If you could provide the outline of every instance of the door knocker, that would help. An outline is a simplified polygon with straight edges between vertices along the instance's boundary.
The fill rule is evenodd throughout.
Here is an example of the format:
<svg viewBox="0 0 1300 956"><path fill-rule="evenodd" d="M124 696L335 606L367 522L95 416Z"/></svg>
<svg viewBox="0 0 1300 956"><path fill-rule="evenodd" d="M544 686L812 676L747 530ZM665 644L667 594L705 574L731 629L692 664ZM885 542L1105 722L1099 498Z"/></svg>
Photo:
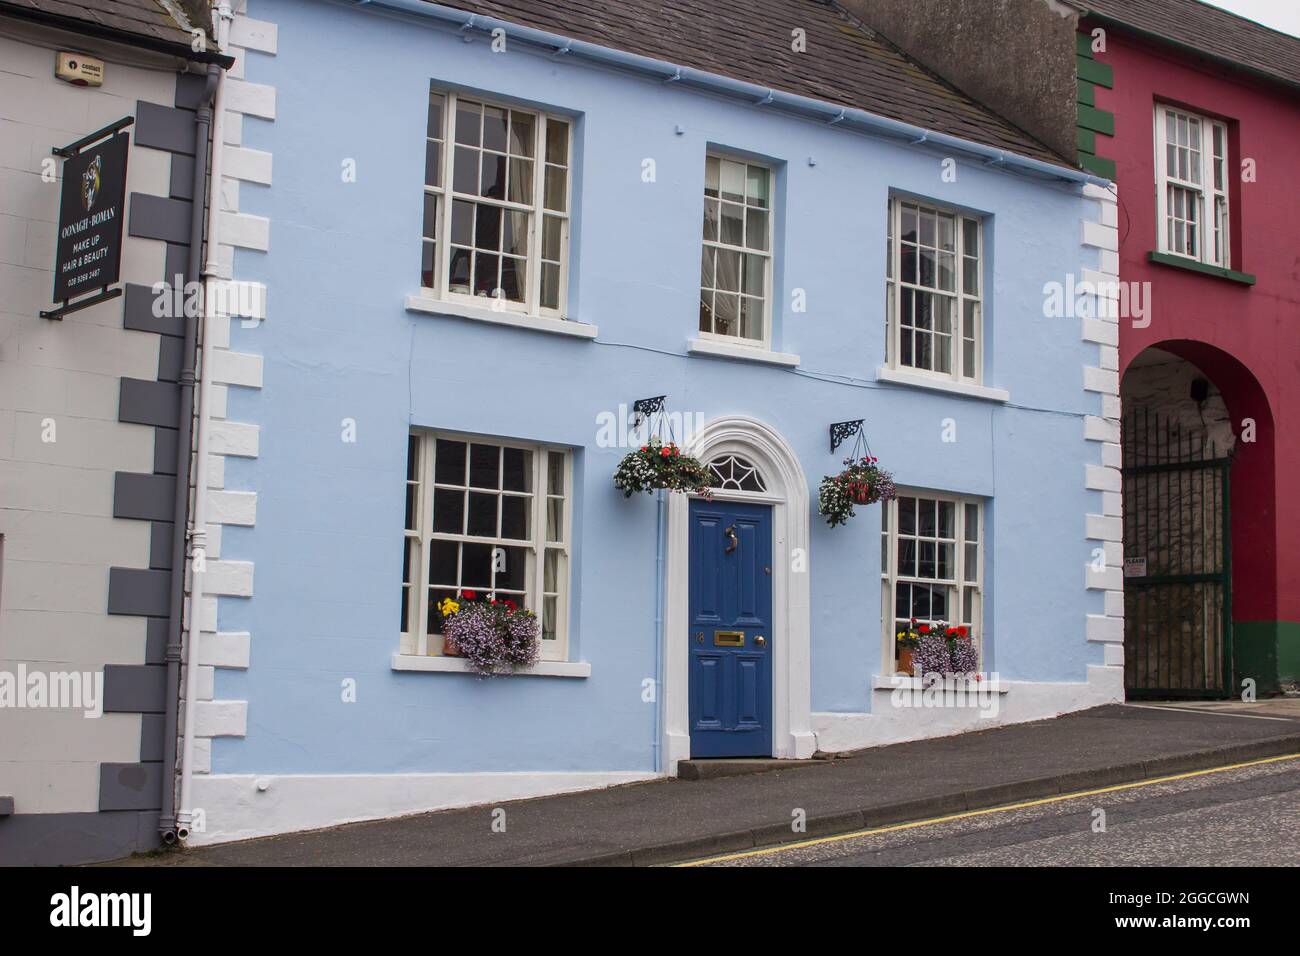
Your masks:
<svg viewBox="0 0 1300 956"><path fill-rule="evenodd" d="M735 530L734 524L725 529L724 533L729 540L729 544L725 548L724 553L729 554L733 552L738 546L738 539Z"/></svg>

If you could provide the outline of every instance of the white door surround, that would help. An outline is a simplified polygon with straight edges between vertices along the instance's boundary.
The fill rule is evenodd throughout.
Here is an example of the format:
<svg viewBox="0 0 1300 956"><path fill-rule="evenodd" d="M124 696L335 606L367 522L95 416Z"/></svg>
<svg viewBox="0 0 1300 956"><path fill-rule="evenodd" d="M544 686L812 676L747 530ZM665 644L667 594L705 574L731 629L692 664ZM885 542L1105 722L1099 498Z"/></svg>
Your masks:
<svg viewBox="0 0 1300 956"><path fill-rule="evenodd" d="M772 505L773 556L772 754L780 758L809 758L816 751L816 738L811 727L810 672L809 499L807 483L795 453L776 431L756 420L741 416L715 419L698 432L685 452L705 463L721 455L735 454L755 464L766 482L766 493L716 490L714 497L719 500L764 502ZM666 560L662 705L664 713L662 747L664 773L675 776L678 761L690 758L688 617L689 611L689 496L669 494Z"/></svg>

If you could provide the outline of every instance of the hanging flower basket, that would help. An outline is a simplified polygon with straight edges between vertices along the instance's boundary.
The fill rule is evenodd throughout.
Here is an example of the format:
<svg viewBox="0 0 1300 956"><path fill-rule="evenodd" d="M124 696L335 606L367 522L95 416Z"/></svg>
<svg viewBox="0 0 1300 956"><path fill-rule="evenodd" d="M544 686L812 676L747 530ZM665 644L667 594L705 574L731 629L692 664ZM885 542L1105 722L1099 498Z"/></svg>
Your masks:
<svg viewBox="0 0 1300 956"><path fill-rule="evenodd" d="M711 496L714 477L707 467L693 457L682 454L675 442L663 443L659 438L652 438L648 443L623 458L614 475L614 485L629 498L639 492L652 493L660 488L675 492L699 494L707 498Z"/></svg>
<svg viewBox="0 0 1300 956"><path fill-rule="evenodd" d="M540 630L536 614L525 608L521 608L512 600L499 601L492 597L480 598L476 592L467 590L459 593L460 600L444 599L438 606L444 617L444 645L455 647L455 655L465 658L473 669L484 677L507 674L516 669L530 666L537 661Z"/></svg>
<svg viewBox="0 0 1300 956"><path fill-rule="evenodd" d="M819 491L819 513L826 518L831 527L846 523L853 516L855 505L868 505L894 498L897 493L891 473L879 468L876 457L866 456L859 458L849 458L844 461L846 467L839 474L824 476Z"/></svg>

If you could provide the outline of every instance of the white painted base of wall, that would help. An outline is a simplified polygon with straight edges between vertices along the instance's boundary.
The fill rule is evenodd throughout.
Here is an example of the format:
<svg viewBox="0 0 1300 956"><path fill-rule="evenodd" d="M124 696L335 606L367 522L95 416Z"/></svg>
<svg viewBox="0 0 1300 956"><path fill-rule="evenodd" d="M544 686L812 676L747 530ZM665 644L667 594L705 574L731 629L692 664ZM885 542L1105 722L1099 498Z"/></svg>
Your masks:
<svg viewBox="0 0 1300 956"><path fill-rule="evenodd" d="M580 773L521 772L327 775L256 775L234 774L196 775L193 779L193 803L196 813L201 809L205 816L205 832L192 832L187 845L199 846L444 809L489 804L561 793L603 788L657 778L654 772L613 771Z"/></svg>
<svg viewBox="0 0 1300 956"><path fill-rule="evenodd" d="M812 723L820 751L842 752L915 740L946 736L1011 724L1045 719L1076 711L1124 700L1123 667L1095 666L1088 667L1088 682L999 682L1001 692L993 695L997 708L996 716L983 715L977 707L898 707L891 704L892 689L873 690L874 713L812 713Z"/></svg>
<svg viewBox="0 0 1300 956"><path fill-rule="evenodd" d="M205 832L193 832L187 844L199 846L438 810L482 805L651 780L668 774L631 771L575 773L525 772L329 775L274 775L234 774L196 775L193 779L193 806L205 814ZM998 715L990 717L973 708L892 707L889 689L875 689L876 713L813 713L811 717L818 750L847 751L913 740L946 736L1015 723L1044 719L1124 699L1122 666L1089 666L1087 683L1000 682L994 695Z"/></svg>

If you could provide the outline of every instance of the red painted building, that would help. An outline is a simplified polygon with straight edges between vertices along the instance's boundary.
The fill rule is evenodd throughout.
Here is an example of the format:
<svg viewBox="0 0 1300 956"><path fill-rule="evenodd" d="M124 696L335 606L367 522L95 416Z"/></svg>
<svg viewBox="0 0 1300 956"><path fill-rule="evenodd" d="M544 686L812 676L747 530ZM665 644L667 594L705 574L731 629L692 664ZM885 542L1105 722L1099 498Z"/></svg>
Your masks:
<svg viewBox="0 0 1300 956"><path fill-rule="evenodd" d="M1219 685L1238 694L1249 677L1261 692L1300 678L1300 189L1300 41L1193 0L1094 0L1079 23L1080 101L1091 76L1094 108L1080 107L1080 148L1092 147L1094 169L1113 161L1117 191L1119 276L1124 284L1149 283L1149 315L1120 317L1119 338L1125 477L1126 641L1130 669L1148 667L1134 653L1173 656L1133 686L1169 691L1197 674L1184 666L1204 647L1194 634L1156 634L1140 620L1145 612L1158 630L1178 623L1183 631L1218 627L1204 608L1188 613L1187 603L1221 600L1227 612L1217 638L1230 648L1233 679ZM1227 506L1218 508L1218 473L1226 474ZM1221 572L1226 587L1223 595L1203 586ZM1230 548L1218 548L1215 535L1223 533ZM1228 457L1223 469L1204 463Z"/></svg>
<svg viewBox="0 0 1300 956"><path fill-rule="evenodd" d="M1095 190L1103 221L1084 238L1098 250L1098 269L1084 282L1104 282L1118 303L1140 303L1113 326L1085 326L1085 339L1103 342L1102 410L1090 427L1107 442L1103 463L1109 488L1095 529L1108 543L1098 577L1111 583L1124 557L1122 608L1107 594L1106 617L1124 616L1122 651L1129 697L1224 697L1241 695L1244 681L1261 693L1300 681L1300 196L1300 40L1196 0L844 0L857 16L933 70L1079 165L1115 183L1111 194ZM1106 656L1118 656L1112 633Z"/></svg>

